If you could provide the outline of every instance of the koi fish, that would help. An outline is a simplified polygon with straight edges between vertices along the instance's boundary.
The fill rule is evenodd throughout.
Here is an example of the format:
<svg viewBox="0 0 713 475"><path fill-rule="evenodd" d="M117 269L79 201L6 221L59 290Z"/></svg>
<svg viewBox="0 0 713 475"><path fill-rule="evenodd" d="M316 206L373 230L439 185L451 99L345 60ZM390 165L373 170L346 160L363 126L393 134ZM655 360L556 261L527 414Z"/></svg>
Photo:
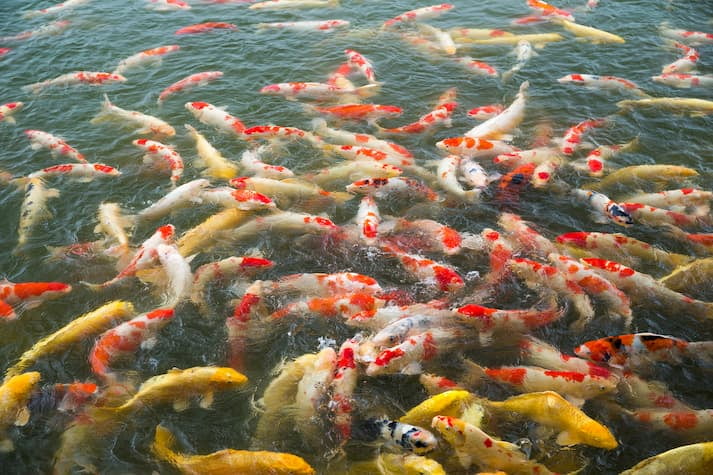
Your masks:
<svg viewBox="0 0 713 475"><path fill-rule="evenodd" d="M553 252L557 252L557 248L550 240L543 236L519 216L512 213L502 212L498 220L499 226L515 239L522 248L539 256L544 257Z"/></svg>
<svg viewBox="0 0 713 475"><path fill-rule="evenodd" d="M655 76L651 78L654 81L668 86L680 88L703 87L710 88L713 84L713 75L696 75L680 73L669 73Z"/></svg>
<svg viewBox="0 0 713 475"><path fill-rule="evenodd" d="M197 179L179 186L168 193L150 206L141 211L136 215L136 219L140 221L160 219L176 210L195 204L202 203L201 192L210 186L210 182L205 179Z"/></svg>
<svg viewBox="0 0 713 475"><path fill-rule="evenodd" d="M554 428L558 433L556 441L558 445L566 446L582 444L605 449L612 450L618 447L618 443L610 431L603 425L588 416L557 393L552 391L525 394L511 397L501 402L488 401L487 408L494 408L500 411L506 411L519 413L542 425Z"/></svg>
<svg viewBox="0 0 713 475"><path fill-rule="evenodd" d="M16 376L43 357L63 351L70 346L89 337L100 333L106 330L116 321L128 320L135 314L133 306L130 302L117 300L108 303L94 310L75 319L52 334L41 339L21 355L18 361L6 370L5 382Z"/></svg>
<svg viewBox="0 0 713 475"><path fill-rule="evenodd" d="M405 318L416 313L424 315L442 315L447 306L440 299L426 303L398 306L393 305L380 307L375 310L371 310L352 315L345 323L349 326L368 329L377 332L392 322ZM361 355L360 358L362 362L372 362L374 359L371 355L367 356ZM362 343L362 347L373 346Z"/></svg>
<svg viewBox="0 0 713 475"><path fill-rule="evenodd" d="M626 202L639 203L660 208L683 208L691 206L703 206L708 204L713 198L713 192L692 188L681 188L652 193L640 193L629 196L625 199Z"/></svg>
<svg viewBox="0 0 713 475"><path fill-rule="evenodd" d="M446 473L442 465L434 460L427 457L413 454L402 454L382 452L374 460L355 462L351 464L350 469L364 473L376 473L379 471L390 474L410 473L417 474L444 475Z"/></svg>
<svg viewBox="0 0 713 475"><path fill-rule="evenodd" d="M707 258L705 259L695 259L689 264L681 266L669 274L659 279L662 284L671 289L677 291L684 291L697 285L701 285L710 274L713 267L713 258Z"/></svg>
<svg viewBox="0 0 713 475"><path fill-rule="evenodd" d="M456 55L457 47L453 39L448 32L424 23L416 23L417 30L422 34L434 39L436 40L430 43L436 46L436 51L443 54L451 56Z"/></svg>
<svg viewBox="0 0 713 475"><path fill-rule="evenodd" d="M418 374L422 372L421 364L430 360L454 347L460 336L460 332L450 329L434 328L434 329L409 337L403 342L393 347L382 350L368 366L365 373L369 376L375 376L400 372L404 374Z"/></svg>
<svg viewBox="0 0 713 475"><path fill-rule="evenodd" d="M453 9L454 5L446 3L436 5L428 6L405 12L395 17L384 22L382 26L383 29L397 26L401 24L426 20L436 18L444 13Z"/></svg>
<svg viewBox="0 0 713 475"><path fill-rule="evenodd" d="M588 360L567 354L562 353L555 347L530 335L521 339L518 344L520 349L520 356L524 363L554 370L576 372L609 379L614 385L618 385L621 381L619 376L610 369Z"/></svg>
<svg viewBox="0 0 713 475"><path fill-rule="evenodd" d="M58 282L38 282L16 283L4 279L0 281L0 318L8 320L17 318L17 311L31 309L36 307L48 300L59 298L72 291L71 285Z"/></svg>
<svg viewBox="0 0 713 475"><path fill-rule="evenodd" d="M669 28L668 23L665 22L660 25L659 30L662 36L673 39L677 41L693 45L700 45L713 43L713 34L709 33Z"/></svg>
<svg viewBox="0 0 713 475"><path fill-rule="evenodd" d="M41 16L57 14L63 12L67 12L81 5L89 2L91 0L66 0L61 3L42 9L24 12L22 17L27 19Z"/></svg>
<svg viewBox="0 0 713 475"><path fill-rule="evenodd" d="M136 146L145 150L144 163L151 163L160 160L160 163L167 165L170 169L171 175L170 180L174 188L181 177L184 169L184 163L182 157L174 150L170 147L160 142L147 139L137 139L131 142Z"/></svg>
<svg viewBox="0 0 713 475"><path fill-rule="evenodd" d="M529 185L533 177L536 166L535 162L528 162L516 167L501 178L498 184L498 190L496 194L496 200L503 202L515 202L519 198L519 194Z"/></svg>
<svg viewBox="0 0 713 475"><path fill-rule="evenodd" d="M27 242L30 232L36 225L43 221L52 217L52 213L47 209L47 199L60 197L58 189L46 188L43 181L39 178L28 178L25 185L24 196L20 211L20 219L18 229L18 241L14 253L21 253Z"/></svg>
<svg viewBox="0 0 713 475"><path fill-rule="evenodd" d="M105 94L100 112L91 121L92 124L96 124L113 119L119 119L132 126L139 127L136 133L141 134L152 134L170 137L175 136L175 129L163 120L152 116L135 111L131 111L123 109L111 103L107 95Z"/></svg>
<svg viewBox="0 0 713 475"><path fill-rule="evenodd" d="M0 105L0 122L6 122L10 124L15 124L16 122L15 118L11 116L20 110L24 107L24 103L18 101L16 102L12 102Z"/></svg>
<svg viewBox="0 0 713 475"><path fill-rule="evenodd" d="M569 20L562 18L553 18L553 22L562 26L568 31L577 37L583 40L588 40L593 44L603 44L616 43L620 44L625 43L624 38L615 34L595 28L575 23L573 20Z"/></svg>
<svg viewBox="0 0 713 475"><path fill-rule="evenodd" d="M468 116L481 121L487 120L499 114L504 110L504 106L500 104L490 104L492 105L480 106L472 109L467 112Z"/></svg>
<svg viewBox="0 0 713 475"><path fill-rule="evenodd" d="M612 222L621 226L630 226L634 224L634 218L627 210L624 206L611 200L604 194L594 191L588 190L576 189L572 191L573 196L579 201L587 202L594 211L607 218Z"/></svg>
<svg viewBox="0 0 713 475"><path fill-rule="evenodd" d="M156 11L171 11L186 10L191 9L191 6L187 3L181 0L144 0L148 3L147 8Z"/></svg>
<svg viewBox="0 0 713 475"><path fill-rule="evenodd" d="M335 20L313 21L276 22L274 23L259 23L255 26L261 30L270 29L304 31L316 31L329 32L344 28L349 28L350 22L346 20L342 20L334 19Z"/></svg>
<svg viewBox="0 0 713 475"><path fill-rule="evenodd" d="M462 57L454 58L454 61L459 64L468 71L474 74L481 76L498 77L499 75L498 71L494 67L489 64L482 61L476 60L468 56Z"/></svg>
<svg viewBox="0 0 713 475"><path fill-rule="evenodd" d="M460 41L464 38L469 39L485 39L493 37L506 36L513 36L513 33L507 32L503 30L497 29L467 28L454 28L448 31L456 41Z"/></svg>
<svg viewBox="0 0 713 475"><path fill-rule="evenodd" d="M114 74L122 74L128 70L137 68L149 64L157 65L161 63L163 57L166 55L180 50L180 45L167 45L142 51L126 58L120 61L114 71Z"/></svg>
<svg viewBox="0 0 713 475"><path fill-rule="evenodd" d="M25 31L12 36L0 37L0 42L6 42L27 40L27 39L40 37L57 35L65 31L71 24L71 22L67 20L58 20L42 25L34 30Z"/></svg>
<svg viewBox="0 0 713 475"><path fill-rule="evenodd" d="M665 224L680 226L691 226L702 225L709 221L709 217L682 213L643 204L639 203L619 203L622 209L628 213L638 222L651 226L657 226Z"/></svg>
<svg viewBox="0 0 713 475"><path fill-rule="evenodd" d="M638 186L641 182L669 184L670 181L682 180L693 176L697 176L698 172L694 169L682 166L661 164L663 165L636 165L618 169L608 175L598 182L587 186L593 190L599 190L606 189L615 185L628 188Z"/></svg>
<svg viewBox="0 0 713 475"><path fill-rule="evenodd" d="M417 241L418 250L426 252L434 252L449 255L455 255L462 251L466 240L472 239L470 237L462 235L457 230L433 220L421 219L411 221L402 218L384 223L384 234L404 233L415 234L420 238Z"/></svg>
<svg viewBox="0 0 713 475"><path fill-rule="evenodd" d="M539 0L527 0L527 5L532 9L539 13L541 16L550 17L557 19L561 19L571 21L569 22L574 22L574 18L572 14L564 10L559 9L543 1Z"/></svg>
<svg viewBox="0 0 713 475"><path fill-rule="evenodd" d="M578 356L600 363L605 363L615 367L632 368L640 368L655 362L681 363L684 358L689 358L702 362L711 362L711 353L713 349L713 342L689 342L679 338L651 333L636 333L631 334L612 336L586 342L576 347L574 351Z"/></svg>
<svg viewBox="0 0 713 475"><path fill-rule="evenodd" d="M45 88L59 86L66 86L84 84L95 86L120 82L126 82L126 78L119 74L101 72L80 71L69 73L59 76L56 78L28 85L22 87L23 91L37 94Z"/></svg>
<svg viewBox="0 0 713 475"><path fill-rule="evenodd" d="M196 141L196 147L199 158L193 165L206 168L206 173L209 177L214 178L228 180L237 176L239 168L235 164L223 157L221 153L210 144L207 139L194 128L188 124L184 125L190 136Z"/></svg>
<svg viewBox="0 0 713 475"><path fill-rule="evenodd" d="M359 233L360 239L370 246L374 245L378 240L378 229L380 218L378 207L373 197L367 195L362 198L355 219L359 228Z"/></svg>
<svg viewBox="0 0 713 475"><path fill-rule="evenodd" d="M628 92L643 97L650 97L645 93L634 83L625 79L613 76L604 76L585 74L571 74L556 80L561 84L571 84L578 85L593 89L597 89L610 90L620 92ZM620 101L626 103L632 102L636 103L638 101Z"/></svg>
<svg viewBox="0 0 713 475"><path fill-rule="evenodd" d="M29 130L29 129L24 132L30 141L32 150L38 150L42 148L48 148L51 152L53 156L62 155L77 160L78 162L87 163L87 162L84 156L62 139L49 133L38 130Z"/></svg>
<svg viewBox="0 0 713 475"><path fill-rule="evenodd" d="M301 213L287 212L283 211L262 217L258 217L246 223L231 230L222 232L220 236L231 242L235 242L256 236L269 230L276 232L295 234L325 234L332 235L340 229L330 219L319 216Z"/></svg>
<svg viewBox="0 0 713 475"><path fill-rule="evenodd" d="M677 42L673 46L683 51L684 56L662 68L662 74L685 73L689 72L695 69L698 61L700 57L698 51L693 48Z"/></svg>
<svg viewBox="0 0 713 475"><path fill-rule="evenodd" d="M592 128L605 126L609 122L605 119L595 119L593 120L586 120L575 125L568 129L565 134L560 147L560 152L566 155L572 155L581 143L583 134Z"/></svg>
<svg viewBox="0 0 713 475"><path fill-rule="evenodd" d="M101 163L71 163L52 166L29 174L28 178L32 179L34 178L43 179L54 176L61 176L75 179L80 182L87 182L98 177L117 177L122 174L118 169Z"/></svg>
<svg viewBox="0 0 713 475"><path fill-rule="evenodd" d="M185 455L172 450L176 440L171 431L158 424L151 449L158 459L166 461L182 472L189 473L200 471L207 471L215 473L223 472L240 473L254 470L267 473L282 474L311 475L316 473L308 463L300 457L291 454L268 451L256 451L225 449L205 455Z"/></svg>
<svg viewBox="0 0 713 475"><path fill-rule="evenodd" d="M366 293L370 295L378 294L383 290L374 278L357 273L343 272L330 274L324 273L303 273L284 276L276 281L263 281L261 287L270 294L281 293L297 293L319 297L329 297L333 295L340 295L356 293Z"/></svg>
<svg viewBox="0 0 713 475"><path fill-rule="evenodd" d="M321 139L310 132L294 127L290 127L271 125L261 125L248 128L243 131L243 138L247 140L259 139L272 140L295 139L303 139L314 144L321 144Z"/></svg>
<svg viewBox="0 0 713 475"><path fill-rule="evenodd" d="M416 279L421 282L430 286L434 285L440 292L457 292L462 289L465 284L463 278L451 267L417 255L409 254L392 245L382 246L382 250L387 253L395 256L401 263L404 268Z"/></svg>
<svg viewBox="0 0 713 475"><path fill-rule="evenodd" d="M395 143L382 140L371 135L355 133L343 130L329 128L325 120L318 117L312 121L314 132L338 144L361 146L392 154L396 154L408 159L413 159L413 154L403 147Z"/></svg>
<svg viewBox="0 0 713 475"><path fill-rule="evenodd" d="M617 102L617 106L621 109L626 110L630 110L641 107L652 107L682 113L688 113L694 115L703 115L713 113L713 101L694 98L670 97L655 98L635 100L626 100Z"/></svg>
<svg viewBox="0 0 713 475"><path fill-rule="evenodd" d="M399 422L420 426L428 426L435 415L454 416L460 416L469 404L475 402L478 398L466 390L448 389L420 403L405 413L399 420ZM420 380L422 380L425 375L421 375Z"/></svg>
<svg viewBox="0 0 713 475"><path fill-rule="evenodd" d="M76 414L86 406L94 401L98 395L98 386L93 383L73 382L75 383L57 383L50 387L49 394L49 398L52 404L58 411Z"/></svg>
<svg viewBox="0 0 713 475"><path fill-rule="evenodd" d="M482 189L476 188L467 190L463 188L458 180L458 172L462 159L459 155L449 155L439 160L437 171L438 182L441 186L448 194L464 201L473 203L479 199Z"/></svg>
<svg viewBox="0 0 713 475"><path fill-rule="evenodd" d="M225 29L236 30L237 26L233 24L229 23L221 22L206 22L187 26L179 29L174 33L177 35L194 34L207 32L212 31L218 29Z"/></svg>
<svg viewBox="0 0 713 475"><path fill-rule="evenodd" d="M441 314L421 315L416 314L391 322L383 328L371 338L371 342L376 345L382 347L388 347L397 345L402 343L409 337L434 329L446 329L457 326L458 322L453 317L452 312L444 310Z"/></svg>
<svg viewBox="0 0 713 475"><path fill-rule="evenodd" d="M208 203L214 204L228 208L234 207L240 210L247 211L263 209L272 209L276 208L275 203L267 196L252 190L244 189L237 189L226 187L220 187L218 188L209 189L201 191L201 199Z"/></svg>
<svg viewBox="0 0 713 475"><path fill-rule="evenodd" d="M189 102L184 105L194 116L198 120L202 123L212 126L223 132L233 135L241 136L246 127L238 118L231 115L221 108L215 106L205 102Z"/></svg>
<svg viewBox="0 0 713 475"><path fill-rule="evenodd" d="M586 158L586 169L591 176L600 177L603 175L604 166L603 161L612 158L620 153L630 151L634 149L638 146L638 138L637 138L627 143L618 145L602 145L591 151Z"/></svg>
<svg viewBox="0 0 713 475"><path fill-rule="evenodd" d="M528 40L520 40L515 48L514 53L516 56L516 63L512 68L502 74L503 81L507 81L515 73L521 70L534 56L538 56L538 53L534 52L533 46Z"/></svg>
<svg viewBox="0 0 713 475"><path fill-rule="evenodd" d="M459 171L462 181L481 193L490 183L499 179L501 175L498 173L493 173L489 174L475 159L470 157L460 159Z"/></svg>
<svg viewBox="0 0 713 475"><path fill-rule="evenodd" d="M422 133L428 131L434 127L441 124L447 127L451 127L451 116L458 103L452 102L441 105L427 114L419 118L416 122L406 125L394 128L378 128L381 133L395 134L412 133Z"/></svg>
<svg viewBox="0 0 713 475"><path fill-rule="evenodd" d="M318 207L322 205L328 206L345 203L353 198L352 194L341 192L328 192L313 183L293 178L278 180L260 177L239 177L230 180L229 185L239 189L249 189L268 196L276 202L279 207L283 208L290 204L304 203L310 206Z"/></svg>
<svg viewBox="0 0 713 475"><path fill-rule="evenodd" d="M706 409L702 410L685 410L673 411L661 409L655 410L639 410L631 411L620 409L623 413L657 430L662 430L690 439L700 439L707 440L708 435L713 427L713 410Z"/></svg>
<svg viewBox="0 0 713 475"><path fill-rule="evenodd" d="M462 42L478 45L515 45L522 40L526 40L530 42L536 47L541 47L548 43L563 41L565 38L561 35L557 33L540 33L538 34L531 34L517 35L513 34L509 35L497 35L482 39L471 39L469 38L461 39Z"/></svg>
<svg viewBox="0 0 713 475"><path fill-rule="evenodd" d="M347 63L362 74L370 84L377 84L373 65L364 55L352 49L345 49L344 53L347 57Z"/></svg>
<svg viewBox="0 0 713 475"><path fill-rule="evenodd" d="M503 138L505 134L511 131L521 123L524 117L524 111L526 103L527 91L529 87L529 82L525 81L520 85L518 94L513 102L502 112L498 115L476 126L463 135L474 138L487 139L494 139Z"/></svg>
<svg viewBox="0 0 713 475"><path fill-rule="evenodd" d="M168 97L178 92L194 88L199 86L203 86L211 81L221 78L224 74L220 71L207 71L190 75L174 83L166 88L160 93L157 101L159 105Z"/></svg>
<svg viewBox="0 0 713 475"><path fill-rule="evenodd" d="M707 319L713 316L713 304L693 299L685 295L669 289L649 275L634 270L619 263L597 258L583 258L579 261L586 263L611 282L617 287L625 292L637 303L653 303L662 307L669 311L681 310L701 319Z"/></svg>
<svg viewBox="0 0 713 475"><path fill-rule="evenodd" d="M491 156L510 153L514 151L514 147L498 140L490 140L482 138L475 138L468 136L459 136L444 139L436 143L436 147L451 154L471 158L487 158Z"/></svg>
<svg viewBox="0 0 713 475"><path fill-rule="evenodd" d="M254 150L245 150L241 157L241 165L246 172L251 173L259 177L279 180L294 177L294 172L283 166L269 164L261 161L260 156L270 147L262 146Z"/></svg>
<svg viewBox="0 0 713 475"><path fill-rule="evenodd" d="M260 94L269 95L278 95L292 101L302 99L312 99L321 101L334 99L336 97L348 95L355 95L363 98L373 96L378 90L378 85L372 84L356 88L350 84L341 83L337 84L314 82L287 82L267 85L260 89Z"/></svg>
<svg viewBox="0 0 713 475"><path fill-rule="evenodd" d="M676 398L669 388L664 383L659 381L645 380L628 371L622 371L619 386L619 394L631 405L638 408L650 408L687 411L692 411L693 409Z"/></svg>
<svg viewBox="0 0 713 475"><path fill-rule="evenodd" d="M318 353L312 366L306 370L304 375L298 384L294 404L294 410L293 417L300 433L311 447L322 440L323 435L316 430L314 420L336 372L337 356L334 350L328 347Z"/></svg>
<svg viewBox="0 0 713 475"><path fill-rule="evenodd" d="M706 442L696 444L686 445L672 449L648 458L640 462L628 470L622 472L622 475L654 475L658 473L664 473L677 470L681 470L687 473L694 473L697 471L705 472L710 464L713 460L713 442Z"/></svg>
<svg viewBox="0 0 713 475"><path fill-rule="evenodd" d="M455 450L456 455L461 466L466 469L475 464L484 469L507 470L508 473L522 473L547 475L553 473L543 465L527 459L526 455L515 444L494 438L477 427L462 420L449 416L438 415L433 418L431 425Z"/></svg>
<svg viewBox="0 0 713 475"><path fill-rule="evenodd" d="M438 199L437 193L419 181L410 178L397 176L389 178L368 178L356 181L346 187L347 192L370 195L378 199L385 199L390 196L401 195L411 196L416 199L424 199L430 201L434 201Z"/></svg>
<svg viewBox="0 0 713 475"><path fill-rule="evenodd" d="M394 448L418 454L422 454L430 452L436 448L438 444L434 435L429 431L423 428L400 422L391 420L386 417L378 417L363 421L358 429L360 433L360 438L369 441L382 441L387 447Z"/></svg>
<svg viewBox="0 0 713 475"><path fill-rule="evenodd" d="M367 104L344 104L342 105L323 107L313 107L313 110L319 113L336 119L345 120L364 120L371 123L381 119L399 117L402 113L402 108L391 105Z"/></svg>
<svg viewBox="0 0 713 475"><path fill-rule="evenodd" d="M335 7L339 6L339 0L267 0L258 3L254 3L248 8L255 10L272 10L291 9L308 8L331 7Z"/></svg>
<svg viewBox="0 0 713 475"><path fill-rule="evenodd" d="M134 352L140 347L150 349L155 343L155 336L174 317L174 309L166 308L144 313L109 330L100 335L89 354L89 361L92 371L98 376L105 379L112 379L113 375L110 369L111 363L116 359Z"/></svg>
<svg viewBox="0 0 713 475"><path fill-rule="evenodd" d="M127 216L122 216L122 211L118 204L114 203L102 203L99 207L97 216L98 224L94 229L94 233L102 233L106 235L117 242L117 245L105 251L108 254L121 256L125 254L129 251L129 238L125 230L135 224L135 220L131 217Z"/></svg>
<svg viewBox="0 0 713 475"><path fill-rule="evenodd" d="M456 382L448 378L442 376L426 373L419 375L419 382L430 396L434 396L445 392L463 390L463 388Z"/></svg>
<svg viewBox="0 0 713 475"><path fill-rule="evenodd" d="M7 377L0 387L0 451L5 453L14 451L14 445L12 441L8 436L6 432L12 425L23 426L29 422L30 416L30 412L27 406L33 391L36 387L41 378L40 372L28 372L10 377Z"/></svg>

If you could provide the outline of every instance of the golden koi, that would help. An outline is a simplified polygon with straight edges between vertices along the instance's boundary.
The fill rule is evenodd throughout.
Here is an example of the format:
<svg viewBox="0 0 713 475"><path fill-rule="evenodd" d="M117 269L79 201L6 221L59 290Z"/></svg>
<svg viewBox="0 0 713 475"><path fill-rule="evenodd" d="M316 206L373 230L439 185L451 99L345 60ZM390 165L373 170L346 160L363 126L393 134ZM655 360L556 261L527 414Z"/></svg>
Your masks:
<svg viewBox="0 0 713 475"><path fill-rule="evenodd" d="M206 169L204 173L209 177L221 180L227 180L234 178L238 175L239 167L234 163L223 157L221 153L211 145L208 140L193 127L187 123L184 127L188 130L189 134L196 143L196 149L200 160L195 161L193 165Z"/></svg>
<svg viewBox="0 0 713 475"><path fill-rule="evenodd" d="M41 378L40 372L28 372L7 378L0 387L0 452L9 452L14 450L14 445L11 439L7 437L6 431L11 425L23 426L28 423L30 416L30 412L27 406L32 393Z"/></svg>

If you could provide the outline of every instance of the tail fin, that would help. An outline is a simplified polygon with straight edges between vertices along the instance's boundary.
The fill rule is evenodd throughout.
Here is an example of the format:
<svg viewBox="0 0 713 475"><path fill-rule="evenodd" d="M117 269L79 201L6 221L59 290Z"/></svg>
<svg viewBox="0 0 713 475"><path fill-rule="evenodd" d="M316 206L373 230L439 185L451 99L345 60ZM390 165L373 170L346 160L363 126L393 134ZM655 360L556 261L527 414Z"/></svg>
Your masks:
<svg viewBox="0 0 713 475"><path fill-rule="evenodd" d="M358 97L363 98L368 98L374 96L380 92L381 84L377 83L369 84L356 88L355 91Z"/></svg>
<svg viewBox="0 0 713 475"><path fill-rule="evenodd" d="M37 82L39 83L35 83L28 85L22 87L23 92L35 94L37 94L44 88L45 84L45 82Z"/></svg>
<svg viewBox="0 0 713 475"><path fill-rule="evenodd" d="M323 131L328 127L327 124L326 120L320 117L319 117L312 120L311 125L312 131L318 134L322 131Z"/></svg>
<svg viewBox="0 0 713 475"><path fill-rule="evenodd" d="M110 119L111 114L111 110L112 104L107 95L108 94L104 94L104 100L102 104L101 108L98 114L89 121L93 124L96 124L104 122Z"/></svg>
<svg viewBox="0 0 713 475"><path fill-rule="evenodd" d="M156 428L155 438L151 448L154 453L157 457L174 465L178 464L179 455L171 449L175 444L175 436L166 428L160 425L159 424Z"/></svg>

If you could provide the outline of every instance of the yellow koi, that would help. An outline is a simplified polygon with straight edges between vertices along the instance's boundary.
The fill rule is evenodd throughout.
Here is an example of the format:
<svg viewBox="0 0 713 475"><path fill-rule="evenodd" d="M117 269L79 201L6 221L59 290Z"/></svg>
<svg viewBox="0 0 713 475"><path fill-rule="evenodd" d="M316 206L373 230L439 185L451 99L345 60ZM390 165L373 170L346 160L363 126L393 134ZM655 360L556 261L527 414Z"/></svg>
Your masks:
<svg viewBox="0 0 713 475"><path fill-rule="evenodd" d="M473 402L477 397L465 390L451 390L432 397L424 401L411 409L398 420L400 422L422 427L427 427L436 415L441 415L457 417L461 417L462 413L466 406Z"/></svg>
<svg viewBox="0 0 713 475"><path fill-rule="evenodd" d="M620 36L601 30L591 27L582 25L563 19L554 19L553 17L552 21L561 25L568 31L574 35L585 40L590 40L590 42L594 44L617 43L625 43L625 40Z"/></svg>
<svg viewBox="0 0 713 475"><path fill-rule="evenodd" d="M696 259L687 265L679 267L669 274L658 280L663 284L670 289L679 292L689 290L695 288L706 288L710 283L710 276L713 275L713 258Z"/></svg>
<svg viewBox="0 0 713 475"><path fill-rule="evenodd" d="M555 33L542 33L538 34L510 35L499 36L486 39L480 39L460 38L459 41L466 43L482 45L515 45L522 40L526 40L538 47L551 42L558 42L565 39L562 35Z"/></svg>
<svg viewBox="0 0 713 475"><path fill-rule="evenodd" d="M237 176L239 171L239 167L227 159L216 149L212 145L208 140L193 127L185 123L185 127L196 143L196 147L199 159L195 164L199 167L206 169L204 174L208 177L223 180L228 180Z"/></svg>
<svg viewBox="0 0 713 475"><path fill-rule="evenodd" d="M351 463L346 474L351 475L371 475L375 474L382 475L444 475L447 473L439 463L426 457L413 454L402 454L382 453L376 459L363 462Z"/></svg>
<svg viewBox="0 0 713 475"><path fill-rule="evenodd" d="M586 186L586 188L599 191L606 189L614 185L630 189L636 185L644 183L667 183L698 175L696 170L682 166L661 164L663 165L638 165L621 168L611 173L600 181Z"/></svg>
<svg viewBox="0 0 713 475"><path fill-rule="evenodd" d="M656 475L668 473L684 473L688 475L708 475L713 467L713 442L704 442L675 448L644 460L639 463L630 469L621 473L621 475Z"/></svg>
<svg viewBox="0 0 713 475"><path fill-rule="evenodd" d="M7 436L6 431L11 425L24 426L29 420L30 414L27 404L32 391L40 380L41 376L39 372L28 372L9 378L0 388L0 452L9 452L15 449L13 443Z"/></svg>
<svg viewBox="0 0 713 475"><path fill-rule="evenodd" d="M242 224L252 216L252 212L232 208L226 209L208 218L200 224L184 233L177 242L177 246L181 255L185 257L207 250L215 245L218 232L234 228Z"/></svg>
<svg viewBox="0 0 713 475"><path fill-rule="evenodd" d="M694 98L668 97L653 98L634 100L626 100L620 101L616 104L620 109L627 110L643 107L650 107L673 111L673 112L688 113L692 115L704 115L713 113L713 101Z"/></svg>

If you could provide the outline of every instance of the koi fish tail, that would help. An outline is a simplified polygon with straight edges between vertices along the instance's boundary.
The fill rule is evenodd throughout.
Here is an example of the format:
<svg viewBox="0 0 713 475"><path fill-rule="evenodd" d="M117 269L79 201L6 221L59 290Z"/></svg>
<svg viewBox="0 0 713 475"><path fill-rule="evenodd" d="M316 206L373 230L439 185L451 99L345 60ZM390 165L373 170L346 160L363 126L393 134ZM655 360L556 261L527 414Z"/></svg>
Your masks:
<svg viewBox="0 0 713 475"><path fill-rule="evenodd" d="M381 84L377 83L373 83L359 87L355 90L356 94L359 98L368 98L373 96L379 93L381 88Z"/></svg>
<svg viewBox="0 0 713 475"><path fill-rule="evenodd" d="M175 466L179 466L180 455L171 449L175 444L175 436L169 430L159 424L156 428L155 438L151 448L154 453L157 457L170 463Z"/></svg>
<svg viewBox="0 0 713 475"><path fill-rule="evenodd" d="M98 114L93 118L89 121L93 124L98 124L110 120L112 115L112 104L107 95L108 94L104 94L104 100L102 104L101 108Z"/></svg>

